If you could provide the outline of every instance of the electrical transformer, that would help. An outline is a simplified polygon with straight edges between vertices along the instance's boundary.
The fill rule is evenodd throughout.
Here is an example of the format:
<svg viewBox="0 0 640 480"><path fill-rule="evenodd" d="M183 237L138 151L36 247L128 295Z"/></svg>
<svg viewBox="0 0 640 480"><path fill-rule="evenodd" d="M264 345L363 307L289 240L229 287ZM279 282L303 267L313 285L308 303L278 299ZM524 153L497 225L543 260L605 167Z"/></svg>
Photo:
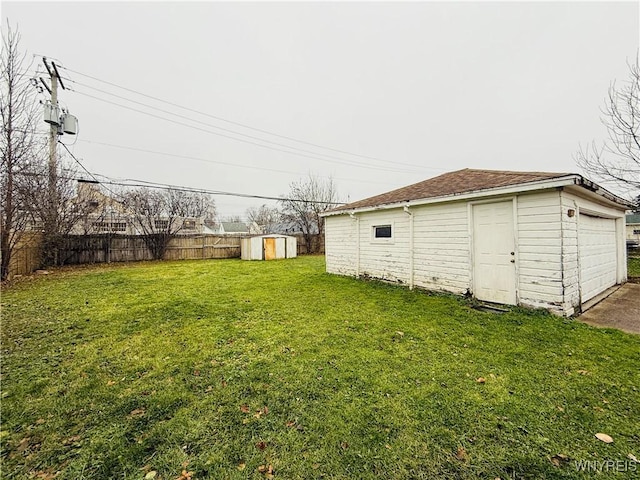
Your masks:
<svg viewBox="0 0 640 480"><path fill-rule="evenodd" d="M48 102L44 104L44 121L52 125L59 126L60 124L60 110L58 106L54 105Z"/></svg>

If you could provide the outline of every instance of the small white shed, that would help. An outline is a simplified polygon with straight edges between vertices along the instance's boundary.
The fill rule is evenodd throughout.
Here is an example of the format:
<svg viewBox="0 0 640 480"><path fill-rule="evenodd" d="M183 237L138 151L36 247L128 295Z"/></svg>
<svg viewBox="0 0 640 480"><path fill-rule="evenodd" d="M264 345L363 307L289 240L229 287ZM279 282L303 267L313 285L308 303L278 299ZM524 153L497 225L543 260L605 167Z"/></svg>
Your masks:
<svg viewBox="0 0 640 480"><path fill-rule="evenodd" d="M297 256L297 237L274 234L268 234L251 237L241 239L241 259L246 260L271 260L278 259L293 258Z"/></svg>
<svg viewBox="0 0 640 480"><path fill-rule="evenodd" d="M423 288L470 294L482 301L545 308L562 315L571 315L584 309L587 301L595 301L611 287L626 282L625 211L631 204L577 174L499 171L464 169L343 206L325 213L325 246L327 271L331 273L377 278Z"/></svg>

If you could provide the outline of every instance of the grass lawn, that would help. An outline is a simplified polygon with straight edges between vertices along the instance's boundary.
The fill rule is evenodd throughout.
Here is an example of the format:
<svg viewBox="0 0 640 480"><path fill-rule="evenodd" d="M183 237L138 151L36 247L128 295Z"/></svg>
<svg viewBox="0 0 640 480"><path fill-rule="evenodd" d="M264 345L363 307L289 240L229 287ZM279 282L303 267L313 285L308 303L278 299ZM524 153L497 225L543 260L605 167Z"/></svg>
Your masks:
<svg viewBox="0 0 640 480"><path fill-rule="evenodd" d="M628 470L636 467L627 455L640 456L640 337L608 329L601 330L542 312L516 309L502 315L472 310L464 299L325 274L322 257L305 257L286 261L244 262L237 260L154 262L60 271L20 282L2 291L2 478L55 478L275 479L522 479L595 478L596 472L578 473L574 461L620 461ZM635 474L605 472L598 478L627 478ZM606 433L615 440L610 445L597 439L594 434Z"/></svg>
<svg viewBox="0 0 640 480"><path fill-rule="evenodd" d="M640 277L640 256L628 256L628 276L631 277Z"/></svg>

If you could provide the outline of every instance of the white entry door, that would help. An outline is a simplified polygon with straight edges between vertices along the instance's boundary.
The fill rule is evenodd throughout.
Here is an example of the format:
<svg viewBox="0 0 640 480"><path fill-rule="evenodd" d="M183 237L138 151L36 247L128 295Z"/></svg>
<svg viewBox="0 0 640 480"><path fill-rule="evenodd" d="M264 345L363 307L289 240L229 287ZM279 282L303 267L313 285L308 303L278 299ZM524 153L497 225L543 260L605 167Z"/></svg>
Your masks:
<svg viewBox="0 0 640 480"><path fill-rule="evenodd" d="M480 300L504 304L516 304L515 246L514 231L514 215L512 201L499 202L473 205L473 270L474 296Z"/></svg>
<svg viewBox="0 0 640 480"><path fill-rule="evenodd" d="M583 303L616 284L617 274L617 253L615 220L611 219L579 214L579 254L581 298Z"/></svg>

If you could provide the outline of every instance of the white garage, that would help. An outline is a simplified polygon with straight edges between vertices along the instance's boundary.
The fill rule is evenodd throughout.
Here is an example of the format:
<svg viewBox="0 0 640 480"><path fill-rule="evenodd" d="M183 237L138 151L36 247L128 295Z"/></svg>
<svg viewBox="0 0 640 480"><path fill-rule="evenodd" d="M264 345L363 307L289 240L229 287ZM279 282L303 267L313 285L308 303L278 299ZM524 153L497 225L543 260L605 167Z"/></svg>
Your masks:
<svg viewBox="0 0 640 480"><path fill-rule="evenodd" d="M345 205L325 213L325 247L327 271L331 273L381 279L414 287L469 295L486 302L544 308L562 315L571 315L581 311L589 300L596 301L612 287L626 281L625 212L631 204L577 174L542 172L520 172L465 169L452 172L389 192Z"/></svg>
<svg viewBox="0 0 640 480"><path fill-rule="evenodd" d="M580 285L582 302L585 302L617 284L617 266L616 245L617 241L616 228L616 220L612 218L607 218L581 213L578 221L579 235L578 233L579 245Z"/></svg>

